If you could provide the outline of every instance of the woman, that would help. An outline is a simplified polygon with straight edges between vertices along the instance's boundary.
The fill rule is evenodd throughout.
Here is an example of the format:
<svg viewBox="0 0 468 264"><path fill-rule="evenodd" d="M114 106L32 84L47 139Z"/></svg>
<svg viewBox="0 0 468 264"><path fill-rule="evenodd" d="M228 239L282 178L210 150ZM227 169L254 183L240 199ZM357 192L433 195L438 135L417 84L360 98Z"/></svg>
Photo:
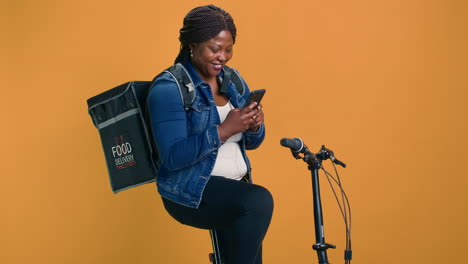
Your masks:
<svg viewBox="0 0 468 264"><path fill-rule="evenodd" d="M221 92L221 80L224 76L223 66L232 58L236 34L236 29L232 17L221 8L211 5L196 7L185 16L183 26L180 31L181 50L175 62L182 64L192 80L195 88L196 96L190 110L185 110L176 81L169 73L164 73L155 80L148 99L152 130L160 157L160 166L157 179L157 185L166 209L180 223L200 228L217 230L223 263L262 263L262 252L261 245L271 219L273 208L272 195L263 187L249 183L251 168L245 149L255 149L262 143L265 134L264 117L261 105L253 104L243 107L250 92L244 80L245 93L241 95L237 90L234 83L230 83L225 92Z"/></svg>

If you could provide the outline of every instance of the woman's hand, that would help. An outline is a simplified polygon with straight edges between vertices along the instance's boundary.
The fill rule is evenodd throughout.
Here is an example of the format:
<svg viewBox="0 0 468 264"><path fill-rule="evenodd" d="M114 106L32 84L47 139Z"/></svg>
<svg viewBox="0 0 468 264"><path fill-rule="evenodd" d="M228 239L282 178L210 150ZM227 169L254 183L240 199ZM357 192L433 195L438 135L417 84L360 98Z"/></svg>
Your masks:
<svg viewBox="0 0 468 264"><path fill-rule="evenodd" d="M257 131L259 126L263 123L263 112L259 109L254 109L256 104L255 102L242 109L236 108L230 111L227 116L223 123L218 127L218 131L221 141L226 141L230 137L238 133L246 131L247 129Z"/></svg>
<svg viewBox="0 0 468 264"><path fill-rule="evenodd" d="M255 121L249 126L249 130L255 132L257 132L259 128L264 122L264 115L262 109L262 105L260 103L260 105L251 111L257 113L251 118Z"/></svg>

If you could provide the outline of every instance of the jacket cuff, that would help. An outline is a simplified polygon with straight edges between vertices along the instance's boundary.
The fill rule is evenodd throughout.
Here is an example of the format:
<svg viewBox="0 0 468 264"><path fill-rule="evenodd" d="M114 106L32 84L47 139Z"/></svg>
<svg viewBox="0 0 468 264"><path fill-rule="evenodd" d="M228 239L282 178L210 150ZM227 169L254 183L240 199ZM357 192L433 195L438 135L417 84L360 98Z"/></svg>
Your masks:
<svg viewBox="0 0 468 264"><path fill-rule="evenodd" d="M253 131L247 130L244 132L247 133L248 135L255 136L261 134L264 132L265 128L264 129L265 125L263 124L262 123L257 131Z"/></svg>
<svg viewBox="0 0 468 264"><path fill-rule="evenodd" d="M218 126L219 125L215 125L208 129L207 134L208 141L210 146L214 149L218 149L224 142L221 141L219 137Z"/></svg>

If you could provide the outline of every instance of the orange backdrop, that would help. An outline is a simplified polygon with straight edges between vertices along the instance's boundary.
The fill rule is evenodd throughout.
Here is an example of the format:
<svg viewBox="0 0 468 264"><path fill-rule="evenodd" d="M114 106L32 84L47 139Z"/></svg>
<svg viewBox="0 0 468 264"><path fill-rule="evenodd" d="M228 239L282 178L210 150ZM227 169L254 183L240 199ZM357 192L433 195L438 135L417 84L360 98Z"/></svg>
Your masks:
<svg viewBox="0 0 468 264"><path fill-rule="evenodd" d="M232 1L212 0L232 14L239 29L234 58L230 64L241 72L252 89L268 89L264 103L268 133L262 148L251 152L256 183L266 186L274 195L275 209L271 226L264 243L264 263L316 263L316 254L311 248L314 238L310 175L304 163L293 159L288 150L278 145L282 137L301 137L314 152L324 143L350 166L339 170L352 207L354 263L468 263L466 249L468 233L466 154L467 140L467 39L468 11L465 1L424 0L352 1ZM172 63L178 51L178 32L185 14L192 8L207 2L189 0L167 1L134 0L80 1L2 1L0 12L2 85L1 105L1 174L0 263L208 263L207 253L211 251L208 232L181 225L166 213L153 183L115 195L111 191L98 135L87 113L86 99L128 80L148 80ZM344 225L329 187L321 177L326 239L339 248L328 252L331 263L343 263Z"/></svg>

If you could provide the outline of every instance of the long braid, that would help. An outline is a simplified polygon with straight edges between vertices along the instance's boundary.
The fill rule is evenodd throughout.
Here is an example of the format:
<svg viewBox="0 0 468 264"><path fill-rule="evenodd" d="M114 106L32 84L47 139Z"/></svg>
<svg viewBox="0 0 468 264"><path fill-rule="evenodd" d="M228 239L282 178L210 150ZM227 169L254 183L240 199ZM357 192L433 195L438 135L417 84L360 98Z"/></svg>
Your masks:
<svg viewBox="0 0 468 264"><path fill-rule="evenodd" d="M175 64L178 63L183 63L189 60L190 60L191 54L190 49L188 45L185 45L181 44L180 51L178 55L175 60Z"/></svg>
<svg viewBox="0 0 468 264"><path fill-rule="evenodd" d="M184 63L190 59L190 51L189 44L194 43L200 43L208 40L214 37L223 30L227 30L231 32L233 40L235 43L236 33L236 27L232 17L223 9L213 5L205 5L193 9L184 17L183 26L180 30L180 34L179 39L181 43L180 51L174 63Z"/></svg>

